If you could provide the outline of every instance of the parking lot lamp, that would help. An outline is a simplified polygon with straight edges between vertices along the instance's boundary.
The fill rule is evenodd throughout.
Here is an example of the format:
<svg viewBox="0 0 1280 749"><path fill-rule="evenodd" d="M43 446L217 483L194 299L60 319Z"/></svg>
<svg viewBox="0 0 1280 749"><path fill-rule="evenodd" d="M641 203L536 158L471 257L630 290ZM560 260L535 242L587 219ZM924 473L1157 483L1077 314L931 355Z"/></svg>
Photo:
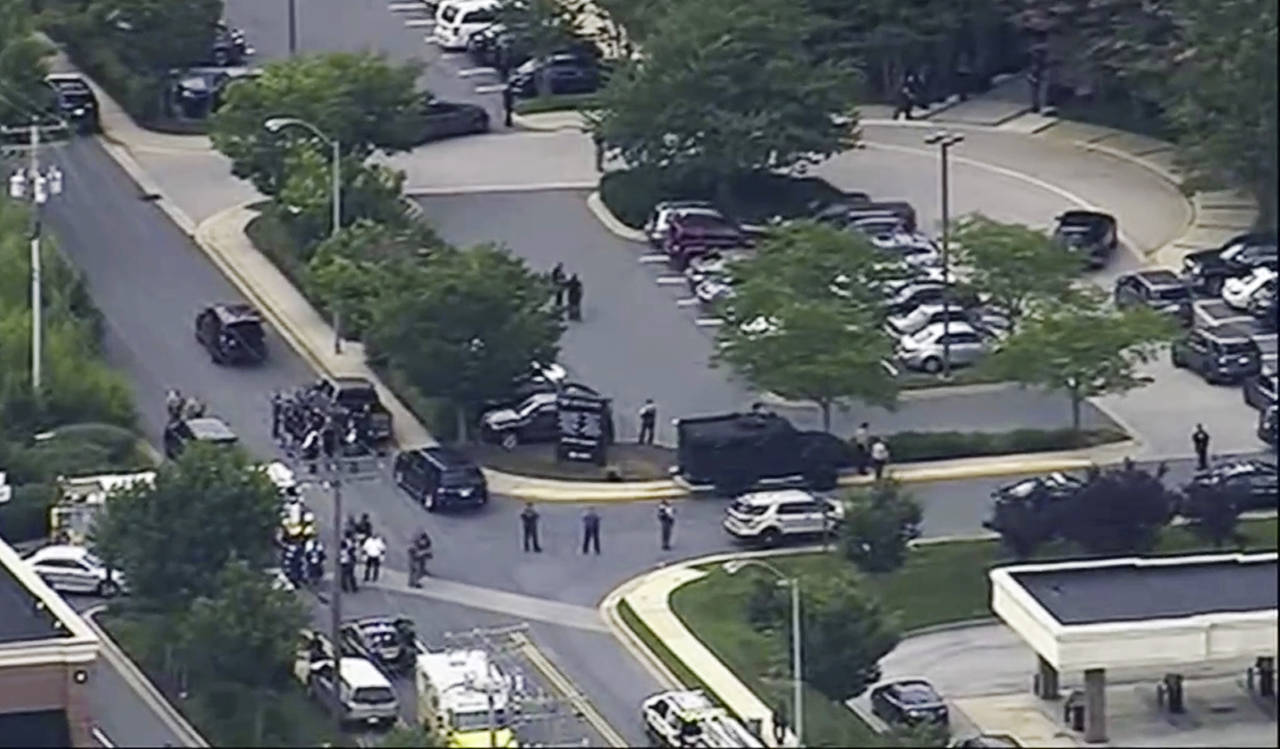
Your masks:
<svg viewBox="0 0 1280 749"><path fill-rule="evenodd" d="M948 157L950 148L962 142L965 137L961 134L945 131L939 131L925 137L924 143L939 146L941 171L941 210L942 230L941 234L943 285L943 363L942 376L949 379L951 372L949 326L950 268L949 245L950 221L949 198L949 170Z"/></svg>
<svg viewBox="0 0 1280 749"><path fill-rule="evenodd" d="M802 696L802 635L800 615L800 602L798 578L787 575L771 564L763 560L747 558L727 561L722 566L727 574L733 575L745 567L752 566L761 568L776 576L779 584L790 589L791 605L791 623L793 694L793 724L796 746L803 746L803 728L804 720Z"/></svg>

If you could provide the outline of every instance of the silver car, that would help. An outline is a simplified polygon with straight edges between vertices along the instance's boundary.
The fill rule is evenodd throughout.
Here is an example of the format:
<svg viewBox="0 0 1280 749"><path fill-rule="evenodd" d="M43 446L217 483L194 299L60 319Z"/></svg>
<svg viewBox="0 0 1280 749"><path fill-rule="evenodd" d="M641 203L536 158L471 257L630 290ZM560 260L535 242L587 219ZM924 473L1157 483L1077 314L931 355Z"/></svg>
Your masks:
<svg viewBox="0 0 1280 749"><path fill-rule="evenodd" d="M945 307L940 304L922 304L909 312L889 317L886 323L889 332L898 337L912 335L933 324L941 323L945 319L949 319L953 323L969 324L972 318L970 312L956 304L952 304Z"/></svg>
<svg viewBox="0 0 1280 749"><path fill-rule="evenodd" d="M897 359L906 367L931 373L939 372L943 367L944 347L949 346L949 361L954 366L961 366L975 363L995 348L995 339L989 334L983 332L969 324L953 322L947 325L936 323L923 328L913 335L901 337L896 352Z"/></svg>
<svg viewBox="0 0 1280 749"><path fill-rule="evenodd" d="M85 548L71 545L54 545L39 549L26 559L27 565L53 589L62 592L94 594L104 597L111 597L127 588L123 575L119 569L108 570L105 564Z"/></svg>

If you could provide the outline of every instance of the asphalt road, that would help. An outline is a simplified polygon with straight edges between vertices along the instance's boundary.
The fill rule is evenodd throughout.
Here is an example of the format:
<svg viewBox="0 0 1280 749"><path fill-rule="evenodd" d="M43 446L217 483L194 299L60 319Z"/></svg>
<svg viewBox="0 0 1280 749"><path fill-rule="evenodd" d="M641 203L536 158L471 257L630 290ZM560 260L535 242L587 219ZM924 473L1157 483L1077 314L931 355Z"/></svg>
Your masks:
<svg viewBox="0 0 1280 749"><path fill-rule="evenodd" d="M715 333L696 324L707 316L695 307L680 307L677 302L690 296L682 280L664 286L665 279L676 277L665 265L640 262L648 249L610 234L586 208L584 191L555 191L488 193L418 198L427 215L447 240L465 246L491 241L501 242L539 271L549 271L558 261L584 281L583 322L571 324L562 342L562 363L580 380L612 396L619 438L632 440L638 431L637 411L646 398L654 398L659 410L658 442L675 443L671 419L747 408L759 398L725 369L709 367ZM1013 387L1000 390L905 400L896 411L858 407L834 415L832 427L837 434L851 434L857 423L869 420L873 432L884 434L908 430L1000 430L1067 425L1070 416L1066 397ZM820 414L815 407L771 405L803 428L820 428ZM1094 407L1086 405L1083 416L1086 426L1104 426L1110 421ZM874 154L879 174L908 174L889 165L894 155ZM1025 216L1037 209L1032 196L1024 208L1011 207ZM984 193L994 195L1012 186L990 183ZM912 199L915 195L889 190L883 194Z"/></svg>

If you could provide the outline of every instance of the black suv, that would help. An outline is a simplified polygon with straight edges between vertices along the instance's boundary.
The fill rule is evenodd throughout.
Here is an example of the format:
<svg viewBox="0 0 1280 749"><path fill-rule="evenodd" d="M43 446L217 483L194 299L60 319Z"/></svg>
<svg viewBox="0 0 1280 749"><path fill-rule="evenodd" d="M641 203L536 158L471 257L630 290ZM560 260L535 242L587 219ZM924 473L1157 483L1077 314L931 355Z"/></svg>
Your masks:
<svg viewBox="0 0 1280 749"><path fill-rule="evenodd" d="M195 338L208 351L213 362L217 364L258 363L266 358L265 333L261 317L254 308L244 303L212 304L197 314L195 321Z"/></svg>
<svg viewBox="0 0 1280 749"><path fill-rule="evenodd" d="M46 83L53 89L55 97L55 105L58 116L67 121L78 133L93 133L100 129L98 104L95 95L82 76L75 74L52 74L45 77Z"/></svg>
<svg viewBox="0 0 1280 749"><path fill-rule="evenodd" d="M1070 210L1057 216L1053 236L1058 245L1071 252L1083 255L1086 263L1090 268L1099 268L1103 267L1118 245L1118 231L1116 219L1109 214L1084 210Z"/></svg>
<svg viewBox="0 0 1280 749"><path fill-rule="evenodd" d="M172 460L182 453L188 443L196 441L222 445L235 445L239 440L226 424L216 417L200 417L170 422L165 428L163 438L165 455Z"/></svg>
<svg viewBox="0 0 1280 749"><path fill-rule="evenodd" d="M1276 509L1278 499L1277 468L1276 464L1257 460L1241 460L1216 465L1212 469L1196 474L1186 488L1190 489L1195 486L1237 488L1245 495L1243 510Z"/></svg>
<svg viewBox="0 0 1280 749"><path fill-rule="evenodd" d="M601 71L597 62L589 55L577 52L559 52L545 58L527 60L516 69L508 84L516 97L532 97L538 95L538 77L544 76L548 94L590 93L598 89L601 82Z"/></svg>
<svg viewBox="0 0 1280 749"><path fill-rule="evenodd" d="M1268 407L1277 404L1277 383L1280 376L1275 372L1263 372L1247 379L1242 389L1244 401L1249 405L1257 409L1265 411Z"/></svg>
<svg viewBox="0 0 1280 749"><path fill-rule="evenodd" d="M1232 383L1260 373L1261 367L1261 353L1257 345L1247 333L1228 325L1211 328L1193 329L1182 339L1174 342L1171 348L1171 362L1176 367L1185 367L1197 372L1208 382Z"/></svg>
<svg viewBox="0 0 1280 749"><path fill-rule="evenodd" d="M1114 290L1115 305L1120 309L1136 306L1145 306L1160 312L1171 315L1185 327L1192 325L1194 314L1190 289L1186 285L1176 274L1167 269L1141 271L1124 275L1116 280Z"/></svg>
<svg viewBox="0 0 1280 749"><path fill-rule="evenodd" d="M481 470L469 457L444 447L434 446L400 452L394 461L393 476L395 483L423 505L429 513L437 509L461 506L480 506L488 501L487 483Z"/></svg>
<svg viewBox="0 0 1280 749"><path fill-rule="evenodd" d="M1183 275L1192 286L1213 295L1219 294L1225 281L1229 278L1247 276L1258 267L1268 267L1276 271L1278 264L1276 234L1252 233L1235 236L1218 248L1190 253L1185 256L1183 262Z"/></svg>

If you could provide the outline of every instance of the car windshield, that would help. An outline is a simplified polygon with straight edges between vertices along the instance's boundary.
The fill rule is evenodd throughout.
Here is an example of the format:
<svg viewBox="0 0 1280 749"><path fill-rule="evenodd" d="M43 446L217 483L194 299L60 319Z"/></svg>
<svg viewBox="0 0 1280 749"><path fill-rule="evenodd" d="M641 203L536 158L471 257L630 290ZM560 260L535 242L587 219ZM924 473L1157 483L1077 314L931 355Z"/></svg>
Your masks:
<svg viewBox="0 0 1280 749"><path fill-rule="evenodd" d="M67 104L74 106L83 106L92 102L92 95L90 91L86 90L72 90L62 89L62 97Z"/></svg>
<svg viewBox="0 0 1280 749"><path fill-rule="evenodd" d="M925 684L911 683L913 684L898 685L895 689L896 696L903 704L912 705L922 705L935 703L939 700L932 688Z"/></svg>
<svg viewBox="0 0 1280 749"><path fill-rule="evenodd" d="M1223 354L1233 355L1248 354L1252 353L1254 347L1251 341L1240 340L1238 341L1228 341L1220 343L1220 348Z"/></svg>
<svg viewBox="0 0 1280 749"><path fill-rule="evenodd" d="M395 700L395 693L391 688L379 686L377 687L363 687L355 689L352 693L352 701L357 703L372 704L383 704Z"/></svg>
<svg viewBox="0 0 1280 749"><path fill-rule="evenodd" d="M261 341L265 335L261 324L255 321L242 321L226 326L227 332L239 339L249 341Z"/></svg>
<svg viewBox="0 0 1280 749"><path fill-rule="evenodd" d="M1183 286L1171 286L1167 287L1157 288L1153 290L1153 296L1157 299L1167 301L1181 301L1190 299L1190 293L1189 289Z"/></svg>
<svg viewBox="0 0 1280 749"><path fill-rule="evenodd" d="M897 232L901 226L899 222L886 220L884 221L861 221L852 225L853 227L867 234L889 234Z"/></svg>
<svg viewBox="0 0 1280 749"><path fill-rule="evenodd" d="M683 224L687 226L710 228L719 228L727 225L727 221L721 216L707 212L684 212L678 215L679 221Z"/></svg>
<svg viewBox="0 0 1280 749"><path fill-rule="evenodd" d="M465 486L475 484L481 478L481 474L479 470L475 468L466 468L447 471L442 475L441 482L443 486Z"/></svg>
<svg viewBox="0 0 1280 749"><path fill-rule="evenodd" d="M380 627L372 630L366 630L365 635L370 644L377 647L391 647L397 645L399 641L396 633L394 629L386 627Z"/></svg>
<svg viewBox="0 0 1280 749"><path fill-rule="evenodd" d="M105 567L104 563L92 553L86 553L82 558L84 562L90 566L97 567Z"/></svg>
<svg viewBox="0 0 1280 749"><path fill-rule="evenodd" d="M742 514L755 516L764 514L767 510L767 506L754 504L738 500L731 505L731 509L735 512Z"/></svg>
<svg viewBox="0 0 1280 749"><path fill-rule="evenodd" d="M376 402L377 398L376 392L372 387L364 386L345 387L339 391L337 400L340 405L351 407L357 407Z"/></svg>
<svg viewBox="0 0 1280 749"><path fill-rule="evenodd" d="M540 408L544 405L545 401L538 398L534 398L527 401L520 406L517 413L520 418L526 418L534 414Z"/></svg>

